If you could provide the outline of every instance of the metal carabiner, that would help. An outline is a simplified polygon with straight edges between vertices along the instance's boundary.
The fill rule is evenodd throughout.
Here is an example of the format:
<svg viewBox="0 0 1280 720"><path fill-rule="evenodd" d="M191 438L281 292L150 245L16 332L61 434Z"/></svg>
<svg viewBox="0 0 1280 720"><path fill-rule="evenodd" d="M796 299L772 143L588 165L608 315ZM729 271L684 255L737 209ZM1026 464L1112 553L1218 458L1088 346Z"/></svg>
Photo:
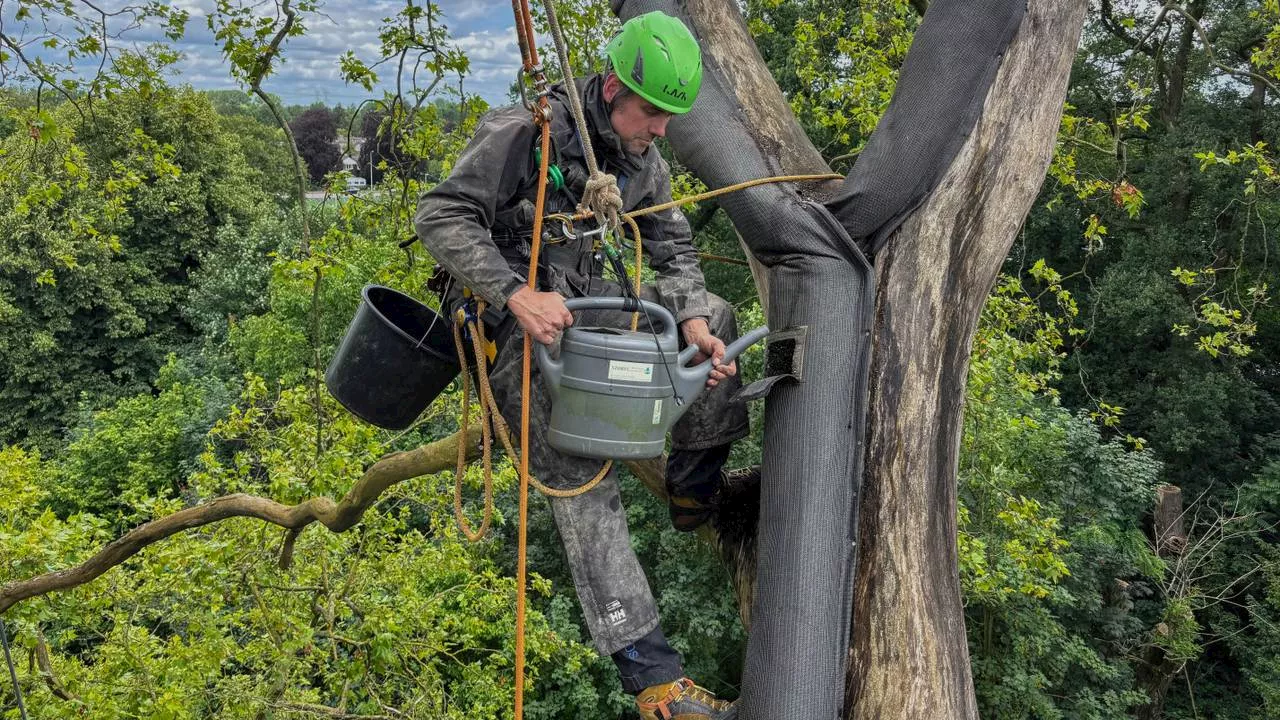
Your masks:
<svg viewBox="0 0 1280 720"><path fill-rule="evenodd" d="M546 84L545 73L543 73L542 66L538 65L526 72L523 68L517 70L516 84L522 106L537 118L541 117L544 124L552 121L552 111L549 105L543 106L540 102L537 108L529 96L526 84L529 78L533 78L536 85L534 89L538 91L534 99L540 101L549 95L550 91Z"/></svg>
<svg viewBox="0 0 1280 720"><path fill-rule="evenodd" d="M523 68L517 70L516 84L522 105L531 112L534 112L534 108L528 97L525 85L527 76Z"/></svg>
<svg viewBox="0 0 1280 720"><path fill-rule="evenodd" d="M579 234L574 234L568 221L561 220L563 234L570 240L576 240L580 238L589 238L595 236L603 236L608 228L603 225L596 229Z"/></svg>

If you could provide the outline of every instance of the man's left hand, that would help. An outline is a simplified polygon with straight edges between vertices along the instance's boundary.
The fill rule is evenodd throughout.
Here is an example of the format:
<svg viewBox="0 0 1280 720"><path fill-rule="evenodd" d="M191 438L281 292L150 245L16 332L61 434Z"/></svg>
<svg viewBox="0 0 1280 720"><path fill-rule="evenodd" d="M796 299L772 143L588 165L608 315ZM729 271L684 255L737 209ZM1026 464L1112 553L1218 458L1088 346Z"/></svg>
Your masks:
<svg viewBox="0 0 1280 720"><path fill-rule="evenodd" d="M705 385L709 388L714 387L721 381L736 374L736 363L723 364L726 347L723 341L711 334L707 321L703 318L691 318L680 323L681 333L687 345L697 347L698 351L693 358L694 364L701 363L709 357L712 359L712 370Z"/></svg>

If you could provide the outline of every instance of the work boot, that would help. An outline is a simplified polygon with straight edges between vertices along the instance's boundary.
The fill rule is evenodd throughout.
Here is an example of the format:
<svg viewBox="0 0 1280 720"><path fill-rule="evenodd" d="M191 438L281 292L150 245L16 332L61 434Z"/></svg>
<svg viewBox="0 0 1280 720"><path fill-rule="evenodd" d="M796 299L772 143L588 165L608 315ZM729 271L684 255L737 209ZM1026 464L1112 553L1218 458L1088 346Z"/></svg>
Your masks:
<svg viewBox="0 0 1280 720"><path fill-rule="evenodd" d="M668 458L666 473L666 486L670 516L674 528L681 532L690 532L695 530L713 517L717 511L720 489L723 477L723 467L730 453L730 446L725 445L699 450L687 450L673 449Z"/></svg>
<svg viewBox="0 0 1280 720"><path fill-rule="evenodd" d="M697 685L687 677L673 682L649 687L637 695L636 702L641 720L714 720L731 707L731 703L717 698L709 691Z"/></svg>
<svg viewBox="0 0 1280 720"><path fill-rule="evenodd" d="M718 510L719 500L717 493L703 498L668 496L668 508L673 528L679 532L693 532L706 523L715 515Z"/></svg>

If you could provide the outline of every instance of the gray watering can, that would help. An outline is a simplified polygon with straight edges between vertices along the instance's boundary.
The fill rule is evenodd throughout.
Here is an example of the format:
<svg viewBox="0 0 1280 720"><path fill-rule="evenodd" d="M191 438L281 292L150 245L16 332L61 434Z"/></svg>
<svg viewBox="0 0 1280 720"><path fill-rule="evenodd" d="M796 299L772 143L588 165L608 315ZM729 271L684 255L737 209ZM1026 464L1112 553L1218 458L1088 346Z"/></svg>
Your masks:
<svg viewBox="0 0 1280 720"><path fill-rule="evenodd" d="M640 459L657 457L663 452L667 433L702 390L713 366L710 358L695 367L684 367L699 350L695 345L679 351L676 321L669 311L655 303L619 297L570 298L565 304L569 310L640 310L661 326L661 334L596 327L571 327L562 334L560 360L552 359L545 345L536 344L536 357L553 402L548 439L551 447L570 455L604 459ZM768 327L760 327L727 346L723 363L732 362L742 351L767 336Z"/></svg>

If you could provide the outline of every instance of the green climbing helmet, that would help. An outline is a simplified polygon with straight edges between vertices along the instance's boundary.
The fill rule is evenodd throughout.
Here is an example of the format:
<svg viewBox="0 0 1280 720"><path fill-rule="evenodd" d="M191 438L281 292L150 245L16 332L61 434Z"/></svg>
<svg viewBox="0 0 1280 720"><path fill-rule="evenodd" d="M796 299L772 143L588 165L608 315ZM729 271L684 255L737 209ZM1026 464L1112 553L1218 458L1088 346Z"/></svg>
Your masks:
<svg viewBox="0 0 1280 720"><path fill-rule="evenodd" d="M702 68L700 48L688 28L678 19L656 10L630 19L624 24L620 33L610 42L605 51L615 72L624 85L657 107L675 114L684 114L690 110L698 94L702 78Z"/></svg>

